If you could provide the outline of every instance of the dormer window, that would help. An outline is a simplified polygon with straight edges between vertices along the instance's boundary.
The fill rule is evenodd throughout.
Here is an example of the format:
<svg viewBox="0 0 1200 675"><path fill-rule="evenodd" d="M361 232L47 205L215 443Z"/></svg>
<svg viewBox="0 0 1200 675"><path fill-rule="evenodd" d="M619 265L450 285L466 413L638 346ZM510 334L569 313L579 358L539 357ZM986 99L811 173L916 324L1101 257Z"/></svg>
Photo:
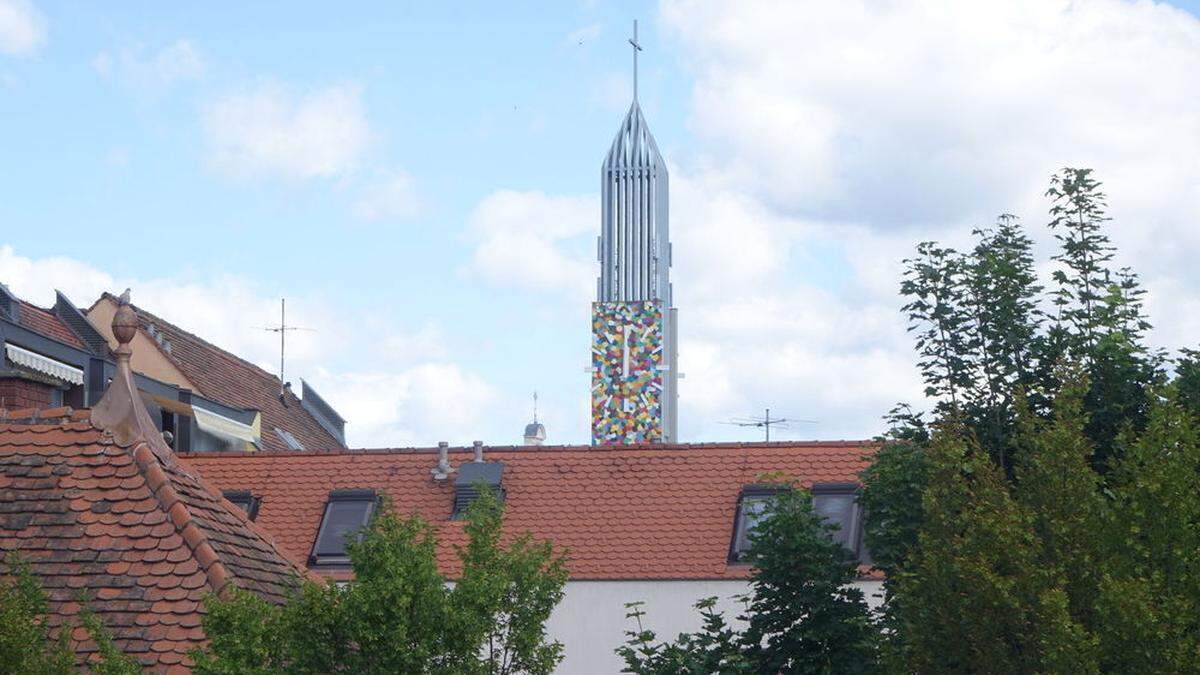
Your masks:
<svg viewBox="0 0 1200 675"><path fill-rule="evenodd" d="M335 490L330 494L318 532L315 545L309 562L313 565L336 566L349 564L347 546L352 537L361 536L361 530L369 523L376 506L377 499L374 490Z"/></svg>
<svg viewBox="0 0 1200 675"><path fill-rule="evenodd" d="M242 509L250 520L255 520L258 512L261 499L255 496L249 491L226 491L222 493L225 499Z"/></svg>

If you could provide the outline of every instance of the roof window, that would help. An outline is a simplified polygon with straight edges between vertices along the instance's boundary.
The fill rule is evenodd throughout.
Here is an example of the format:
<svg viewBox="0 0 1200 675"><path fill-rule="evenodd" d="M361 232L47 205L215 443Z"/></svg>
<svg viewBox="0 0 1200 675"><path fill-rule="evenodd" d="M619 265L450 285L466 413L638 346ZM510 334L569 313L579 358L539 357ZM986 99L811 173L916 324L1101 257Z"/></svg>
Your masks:
<svg viewBox="0 0 1200 675"><path fill-rule="evenodd" d="M225 499L242 509L250 520L255 520L259 509L261 498L255 496L249 491L225 491L222 494Z"/></svg>
<svg viewBox="0 0 1200 675"><path fill-rule="evenodd" d="M861 562L869 562L869 555L862 541L861 509L857 501L857 485L852 483L816 484L811 489L814 511L838 529L830 533L832 538L848 550ZM738 500L730 558L731 562L744 562L750 546L750 536L764 516L770 499L786 489L780 486L764 485L751 485L744 488Z"/></svg>
<svg viewBox="0 0 1200 675"><path fill-rule="evenodd" d="M304 451L305 447L289 432L278 427L274 427L274 431L279 438L287 445L290 450L297 451Z"/></svg>
<svg viewBox="0 0 1200 675"><path fill-rule="evenodd" d="M351 537L360 536L360 530L368 524L376 508L377 499L374 490L336 490L330 493L309 562L313 565L348 565L347 545Z"/></svg>
<svg viewBox="0 0 1200 675"><path fill-rule="evenodd" d="M830 535L859 560L864 561L869 557L863 544L862 519L861 507L858 503L858 485L851 483L831 483L829 484L816 484L811 488L814 510L824 518L826 522L838 528Z"/></svg>
<svg viewBox="0 0 1200 675"><path fill-rule="evenodd" d="M734 535L731 550L730 561L737 562L744 561L750 546L750 535L764 516L770 499L784 490L781 486L761 485L751 485L744 488L739 498L736 511Z"/></svg>
<svg viewBox="0 0 1200 675"><path fill-rule="evenodd" d="M481 495L483 490L489 490L503 502L505 493L502 486L503 462L492 462L476 461L463 463L458 470L458 475L455 480L455 496L452 519L461 519L474 501Z"/></svg>

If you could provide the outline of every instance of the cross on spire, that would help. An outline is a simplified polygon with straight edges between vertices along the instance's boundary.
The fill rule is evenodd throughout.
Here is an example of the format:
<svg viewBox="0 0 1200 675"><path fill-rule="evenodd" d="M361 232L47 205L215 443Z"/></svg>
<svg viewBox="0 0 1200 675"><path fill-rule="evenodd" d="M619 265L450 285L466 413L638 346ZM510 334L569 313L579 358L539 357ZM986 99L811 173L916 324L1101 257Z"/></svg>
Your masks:
<svg viewBox="0 0 1200 675"><path fill-rule="evenodd" d="M637 21L635 18L633 28L633 37L628 40L629 44L633 47L633 96L635 103L638 99L638 52L642 51L642 47L638 41Z"/></svg>

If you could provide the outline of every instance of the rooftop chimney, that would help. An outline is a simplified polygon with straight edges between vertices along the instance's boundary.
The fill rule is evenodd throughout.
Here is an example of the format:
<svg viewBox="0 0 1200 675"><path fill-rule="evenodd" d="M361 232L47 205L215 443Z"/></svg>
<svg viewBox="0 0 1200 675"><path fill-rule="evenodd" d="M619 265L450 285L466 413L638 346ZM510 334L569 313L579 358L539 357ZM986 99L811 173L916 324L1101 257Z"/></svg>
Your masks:
<svg viewBox="0 0 1200 675"><path fill-rule="evenodd" d="M438 462L436 467L430 470L434 480L441 481L446 480L450 474L454 471L450 465L448 455L448 443L444 441L438 443Z"/></svg>
<svg viewBox="0 0 1200 675"><path fill-rule="evenodd" d="M478 440L473 441L474 457L473 462L480 463L484 461L483 456L483 442Z"/></svg>

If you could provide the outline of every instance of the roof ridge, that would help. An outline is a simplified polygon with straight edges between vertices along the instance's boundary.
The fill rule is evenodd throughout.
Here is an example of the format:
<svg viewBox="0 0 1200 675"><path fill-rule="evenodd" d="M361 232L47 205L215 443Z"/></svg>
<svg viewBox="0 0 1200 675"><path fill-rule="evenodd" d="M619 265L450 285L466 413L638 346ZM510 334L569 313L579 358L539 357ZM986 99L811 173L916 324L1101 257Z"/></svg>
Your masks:
<svg viewBox="0 0 1200 675"><path fill-rule="evenodd" d="M680 452L692 450L788 449L857 448L870 449L883 445L878 440L860 440L741 442L711 442L689 443L598 446L585 444L528 446L522 445L484 445L489 452L516 452L536 455L558 452L580 452L599 455L627 451L655 451ZM396 447L392 448L355 448L309 449L302 451L283 451L261 450L255 452L233 451L201 452L186 452L177 454L184 457L207 456L237 457L242 456L320 456L343 455L402 455L435 454L441 450L437 447ZM452 453L473 453L473 446L454 446L447 449Z"/></svg>
<svg viewBox="0 0 1200 675"><path fill-rule="evenodd" d="M131 449L131 454L150 490L166 514L204 572L211 588L219 596L224 597L225 590L232 580L233 576L223 563L201 528L196 522L186 502L175 488L164 466L146 441L140 441ZM177 466L175 470L183 470Z"/></svg>

